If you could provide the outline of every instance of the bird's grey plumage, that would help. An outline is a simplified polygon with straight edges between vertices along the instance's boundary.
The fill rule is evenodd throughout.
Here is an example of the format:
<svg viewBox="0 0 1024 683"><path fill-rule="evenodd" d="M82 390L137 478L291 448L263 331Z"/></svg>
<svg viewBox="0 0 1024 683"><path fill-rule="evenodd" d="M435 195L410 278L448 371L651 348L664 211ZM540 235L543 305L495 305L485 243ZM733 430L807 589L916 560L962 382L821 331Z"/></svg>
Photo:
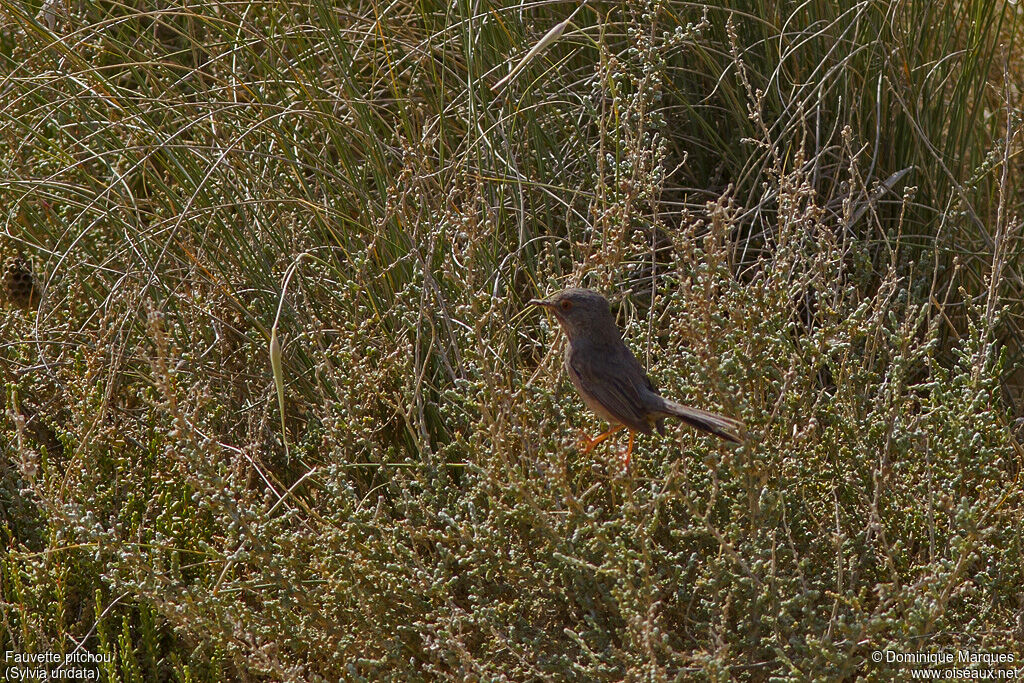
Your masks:
<svg viewBox="0 0 1024 683"><path fill-rule="evenodd" d="M601 294L588 289L570 288L561 291L544 300L532 300L533 304L545 306L553 312L568 339L565 355L565 367L572 382L590 408L601 417L612 424L622 424L635 431L650 433L655 426L663 434L665 417L677 417L696 428L737 443L741 442L742 424L736 420L674 402L661 396L634 355L622 339L607 301Z"/></svg>
<svg viewBox="0 0 1024 683"><path fill-rule="evenodd" d="M594 344L587 340L569 342L565 356L565 366L571 380L582 395L588 390L600 405L619 422L637 431L649 433L653 430L647 417L651 411L659 407L656 390L629 349L618 339L614 345L609 345L598 354L592 353Z"/></svg>

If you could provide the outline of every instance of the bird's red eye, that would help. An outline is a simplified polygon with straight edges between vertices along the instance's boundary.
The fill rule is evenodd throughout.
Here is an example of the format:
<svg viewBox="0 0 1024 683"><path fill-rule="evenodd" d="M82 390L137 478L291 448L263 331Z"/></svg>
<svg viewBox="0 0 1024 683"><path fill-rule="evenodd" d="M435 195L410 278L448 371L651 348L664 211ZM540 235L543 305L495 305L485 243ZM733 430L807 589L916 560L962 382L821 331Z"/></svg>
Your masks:
<svg viewBox="0 0 1024 683"><path fill-rule="evenodd" d="M572 302L567 299L560 302L560 306L562 310L569 310L572 306Z"/></svg>

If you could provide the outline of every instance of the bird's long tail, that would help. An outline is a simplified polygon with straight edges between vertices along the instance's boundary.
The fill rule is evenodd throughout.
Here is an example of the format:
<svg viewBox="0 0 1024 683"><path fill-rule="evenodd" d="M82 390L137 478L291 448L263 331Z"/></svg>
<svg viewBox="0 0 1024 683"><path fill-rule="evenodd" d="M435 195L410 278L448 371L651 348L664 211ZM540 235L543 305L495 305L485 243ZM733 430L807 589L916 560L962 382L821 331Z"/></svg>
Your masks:
<svg viewBox="0 0 1024 683"><path fill-rule="evenodd" d="M670 400L662 398L663 402L661 409L666 415L677 417L695 428L715 435L723 439L737 443L742 443L745 430L742 422L734 419L688 406L682 405Z"/></svg>

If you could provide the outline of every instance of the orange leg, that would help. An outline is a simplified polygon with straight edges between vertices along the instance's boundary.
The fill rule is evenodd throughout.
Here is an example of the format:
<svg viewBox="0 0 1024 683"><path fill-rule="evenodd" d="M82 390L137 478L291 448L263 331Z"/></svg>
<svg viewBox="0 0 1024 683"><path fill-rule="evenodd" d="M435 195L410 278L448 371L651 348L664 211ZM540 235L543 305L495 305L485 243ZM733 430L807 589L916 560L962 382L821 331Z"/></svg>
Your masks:
<svg viewBox="0 0 1024 683"><path fill-rule="evenodd" d="M583 448L581 452L584 454L588 454L593 448L619 431L624 428L624 425L620 424L611 427L609 430L591 439L585 436L582 438L583 444Z"/></svg>
<svg viewBox="0 0 1024 683"><path fill-rule="evenodd" d="M624 458L624 466L626 471L628 472L630 466L631 460L631 455L634 443L635 436L635 432L633 430L629 430L628 446Z"/></svg>

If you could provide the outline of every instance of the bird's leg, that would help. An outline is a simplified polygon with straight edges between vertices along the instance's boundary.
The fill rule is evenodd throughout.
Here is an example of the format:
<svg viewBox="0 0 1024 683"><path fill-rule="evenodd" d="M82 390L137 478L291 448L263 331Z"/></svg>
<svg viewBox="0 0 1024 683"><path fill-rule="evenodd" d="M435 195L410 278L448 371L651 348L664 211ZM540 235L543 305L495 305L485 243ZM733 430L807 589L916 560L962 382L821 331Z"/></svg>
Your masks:
<svg viewBox="0 0 1024 683"><path fill-rule="evenodd" d="M593 438L590 438L584 435L581 440L583 443L582 453L587 454L596 446L622 429L625 425L619 424L620 425L615 425L605 432Z"/></svg>
<svg viewBox="0 0 1024 683"><path fill-rule="evenodd" d="M634 443L635 436L635 432L633 430L629 430L628 446L624 456L624 469L628 472L630 466L631 460L631 455Z"/></svg>

